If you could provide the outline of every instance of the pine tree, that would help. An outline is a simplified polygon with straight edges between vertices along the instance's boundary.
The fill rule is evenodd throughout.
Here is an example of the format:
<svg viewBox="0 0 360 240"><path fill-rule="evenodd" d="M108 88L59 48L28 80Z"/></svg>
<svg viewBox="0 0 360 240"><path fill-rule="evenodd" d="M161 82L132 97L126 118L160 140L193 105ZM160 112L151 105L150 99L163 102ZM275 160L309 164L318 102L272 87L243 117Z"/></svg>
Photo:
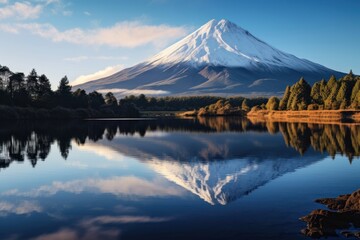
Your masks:
<svg viewBox="0 0 360 240"><path fill-rule="evenodd" d="M242 103L241 108L242 110L247 112L251 109L250 108L248 104L248 100L246 99L244 99Z"/></svg>
<svg viewBox="0 0 360 240"><path fill-rule="evenodd" d="M69 82L67 76L64 76L60 81L57 91L57 93L61 96L67 96L71 95L71 85L70 87Z"/></svg>
<svg viewBox="0 0 360 240"><path fill-rule="evenodd" d="M72 107L72 101L71 103L72 96L71 91L71 87L69 84L69 82L67 76L64 76L60 81L58 88L56 92L57 98L59 105L66 107Z"/></svg>
<svg viewBox="0 0 360 240"><path fill-rule="evenodd" d="M35 69L32 69L32 70L28 76L27 75L26 82L26 88L28 92L32 99L32 100L36 100L38 96L37 97L38 89L38 85L39 85L38 81L38 77L37 73Z"/></svg>
<svg viewBox="0 0 360 240"><path fill-rule="evenodd" d="M311 89L311 95L310 95L312 100L313 100L314 103L319 104L323 104L323 101L321 91L321 82L316 82Z"/></svg>
<svg viewBox="0 0 360 240"><path fill-rule="evenodd" d="M268 101L266 105L266 109L269 110L278 110L279 108L279 102L280 102L278 98L276 97L271 97Z"/></svg>
<svg viewBox="0 0 360 240"><path fill-rule="evenodd" d="M115 96L114 96L112 92L108 92L105 96L105 101L106 105L115 106L117 105L117 100Z"/></svg>
<svg viewBox="0 0 360 240"><path fill-rule="evenodd" d="M279 106L279 110L287 110L287 106L289 98L291 93L290 88L288 85L285 90L284 94L281 100L280 101Z"/></svg>
<svg viewBox="0 0 360 240"><path fill-rule="evenodd" d="M341 81L340 86L337 93L336 100L336 101L341 103L341 109L345 109L349 102L350 102L351 96L351 91L353 87L353 83L350 81ZM345 108L344 106L345 104Z"/></svg>
<svg viewBox="0 0 360 240"><path fill-rule="evenodd" d="M311 86L306 82L304 78L301 78L298 82L293 85L291 89L291 94L289 98L288 107L288 109L295 110L306 110L308 106L311 102L311 96L310 98L311 90Z"/></svg>
<svg viewBox="0 0 360 240"><path fill-rule="evenodd" d="M350 99L351 102L354 102L358 93L360 92L360 80L357 80L352 90L351 96Z"/></svg>
<svg viewBox="0 0 360 240"><path fill-rule="evenodd" d="M38 96L42 96L46 94L50 94L49 95L52 93L51 86L49 79L44 74L39 77Z"/></svg>
<svg viewBox="0 0 360 240"><path fill-rule="evenodd" d="M325 101L324 100L325 109L338 109L337 102L336 104L336 99L338 92L339 87L339 83L334 76L331 76L327 84L327 88L329 92L329 93Z"/></svg>

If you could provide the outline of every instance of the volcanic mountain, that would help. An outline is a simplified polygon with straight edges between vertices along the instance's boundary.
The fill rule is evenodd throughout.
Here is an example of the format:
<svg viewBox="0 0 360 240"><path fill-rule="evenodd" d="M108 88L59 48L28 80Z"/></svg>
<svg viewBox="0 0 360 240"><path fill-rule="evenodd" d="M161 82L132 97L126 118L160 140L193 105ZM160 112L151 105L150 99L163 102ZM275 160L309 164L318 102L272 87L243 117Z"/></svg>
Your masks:
<svg viewBox="0 0 360 240"><path fill-rule="evenodd" d="M247 31L226 20L211 20L197 30L181 40L144 62L116 73L114 75L82 84L74 87L91 91L95 90L103 92L111 91L117 95L144 93L150 95L216 95L227 96L232 95L259 96L280 95L287 85L291 85L303 76L310 84L323 78L328 78L332 75L339 77L343 74L312 62L281 51L260 40Z"/></svg>

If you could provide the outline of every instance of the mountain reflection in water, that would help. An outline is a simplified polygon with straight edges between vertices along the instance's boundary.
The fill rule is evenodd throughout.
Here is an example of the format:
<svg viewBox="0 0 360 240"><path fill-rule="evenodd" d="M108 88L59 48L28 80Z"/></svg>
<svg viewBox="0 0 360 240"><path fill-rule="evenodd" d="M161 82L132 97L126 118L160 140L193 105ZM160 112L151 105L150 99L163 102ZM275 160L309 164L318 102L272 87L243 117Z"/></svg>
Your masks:
<svg viewBox="0 0 360 240"><path fill-rule="evenodd" d="M33 122L2 123L0 130L0 197L0 222L3 226L0 239L25 239L139 239L303 239L299 232L305 226L297 219L314 209L313 199L352 191L357 189L359 164L360 125L350 124L334 125L295 123L254 122L240 118L201 118L197 119L173 119L129 121ZM331 155L336 161L325 161ZM19 227L15 230L11 227L16 223ZM35 230L33 222L40 223ZM280 235L286 231L289 235Z"/></svg>
<svg viewBox="0 0 360 240"><path fill-rule="evenodd" d="M193 133L202 134L203 139L197 139L193 137L194 145L187 144L187 140L182 141L186 146L172 146L167 142L162 143L162 152L155 154L164 156L175 147L184 149L184 153L180 153L177 160L190 161L195 157L199 160L210 161L214 159L223 160L244 156L253 149L242 149L239 140L247 143L246 139L242 139L241 135L232 135L228 133L247 133L266 132L275 135L281 132L285 145L296 150L301 156L310 148L321 153L325 152L333 157L337 154L346 155L350 162L356 157L360 156L360 125L333 125L298 123L278 123L274 122L258 123L253 123L246 119L236 118L202 118L198 119L174 119L150 121L93 121L60 123L46 122L26 122L2 123L0 130L0 168L8 168L13 161L23 161L28 158L34 167L38 160L45 160L49 153L53 142L57 144L64 160L68 157L73 143L80 146L92 142L97 142L104 139L108 140L107 145L114 145L110 142L117 136L124 135L128 136L151 137L156 133ZM273 142L264 142L261 147L262 151L256 150L249 154L260 154L259 158L267 157L266 148L281 147L275 154L286 157L288 151L281 145L273 146ZM196 149L196 145L205 141L215 134L217 140L207 146L207 149ZM131 151L140 153L146 146L136 145ZM130 150L122 149L123 154L134 155ZM239 145L233 148L228 151L231 144ZM236 139L235 143L231 141Z"/></svg>

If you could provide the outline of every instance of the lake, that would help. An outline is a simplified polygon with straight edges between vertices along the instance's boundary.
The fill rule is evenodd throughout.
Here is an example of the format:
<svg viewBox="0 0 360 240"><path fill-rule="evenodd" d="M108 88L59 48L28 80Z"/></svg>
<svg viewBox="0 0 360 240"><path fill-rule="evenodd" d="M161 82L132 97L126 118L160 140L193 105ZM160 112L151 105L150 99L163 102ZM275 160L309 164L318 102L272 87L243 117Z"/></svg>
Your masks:
<svg viewBox="0 0 360 240"><path fill-rule="evenodd" d="M308 239L299 232L307 225L298 219L317 208L325 207L313 201L318 198L333 197L360 189L360 125L353 124L325 125L320 124L255 122L239 118L203 118L199 119L180 119L108 121L52 122L23 122L1 123L0 132L0 239L248 239Z"/></svg>

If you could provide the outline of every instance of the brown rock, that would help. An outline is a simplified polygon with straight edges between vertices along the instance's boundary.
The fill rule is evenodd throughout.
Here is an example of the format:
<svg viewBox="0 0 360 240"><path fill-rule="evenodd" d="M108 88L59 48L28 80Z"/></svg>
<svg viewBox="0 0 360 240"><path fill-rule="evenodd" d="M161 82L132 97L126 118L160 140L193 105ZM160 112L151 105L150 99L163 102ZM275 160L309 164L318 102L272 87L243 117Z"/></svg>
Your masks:
<svg viewBox="0 0 360 240"><path fill-rule="evenodd" d="M336 198L329 198L317 199L316 202L326 205L330 210L316 209L306 216L299 218L303 221L307 223L307 227L301 231L304 235L311 237L316 238L331 236L337 236L336 230L344 230L340 233L345 237L360 238L360 231L353 231L347 230L351 227L360 228L360 189L351 194L341 195Z"/></svg>

